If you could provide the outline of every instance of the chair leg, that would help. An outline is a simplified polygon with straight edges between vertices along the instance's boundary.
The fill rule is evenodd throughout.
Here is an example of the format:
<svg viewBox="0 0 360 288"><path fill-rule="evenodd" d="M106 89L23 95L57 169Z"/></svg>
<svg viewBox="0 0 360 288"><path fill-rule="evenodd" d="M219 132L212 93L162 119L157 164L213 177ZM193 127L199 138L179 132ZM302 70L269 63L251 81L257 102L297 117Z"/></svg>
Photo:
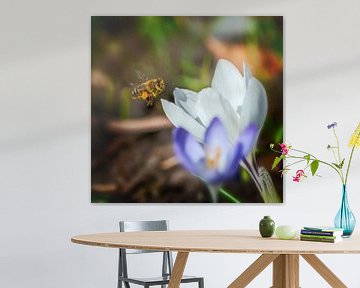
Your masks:
<svg viewBox="0 0 360 288"><path fill-rule="evenodd" d="M204 288L204 279L200 279L198 283L198 287L200 288Z"/></svg>
<svg viewBox="0 0 360 288"><path fill-rule="evenodd" d="M117 288L122 288L122 280L119 279L119 276L122 276L123 275L122 270L122 258L121 251L119 248L119 254L118 267L118 283Z"/></svg>

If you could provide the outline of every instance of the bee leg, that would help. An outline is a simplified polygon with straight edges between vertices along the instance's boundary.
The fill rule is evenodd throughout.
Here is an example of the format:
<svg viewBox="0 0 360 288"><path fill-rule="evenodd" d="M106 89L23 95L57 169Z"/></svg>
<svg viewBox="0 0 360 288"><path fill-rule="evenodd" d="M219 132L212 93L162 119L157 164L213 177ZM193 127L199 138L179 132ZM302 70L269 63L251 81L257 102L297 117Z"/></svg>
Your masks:
<svg viewBox="0 0 360 288"><path fill-rule="evenodd" d="M153 102L154 98L152 96L148 96L146 99L146 103L148 107L153 107L154 105L154 100Z"/></svg>

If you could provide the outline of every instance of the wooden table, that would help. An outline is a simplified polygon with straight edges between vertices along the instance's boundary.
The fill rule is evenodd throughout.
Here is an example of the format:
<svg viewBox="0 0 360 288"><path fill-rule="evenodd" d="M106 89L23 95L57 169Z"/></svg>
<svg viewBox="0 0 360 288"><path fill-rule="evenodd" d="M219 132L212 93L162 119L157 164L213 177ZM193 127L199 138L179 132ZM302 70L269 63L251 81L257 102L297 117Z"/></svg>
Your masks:
<svg viewBox="0 0 360 288"><path fill-rule="evenodd" d="M355 235L350 238L338 243L326 243L301 241L297 239L291 240L281 240L274 238L261 238L256 230L218 230L214 231L184 231L107 233L76 236L71 239L74 243L94 246L118 248L170 251L178 251L168 288L178 288L184 271L188 256L190 252L229 253L263 254L253 263L236 279L227 288L238 288L245 287L270 264L273 263L273 288L299 288L299 258L300 254L332 287L340 288L347 287L315 254L333 254L360 253L360 235Z"/></svg>

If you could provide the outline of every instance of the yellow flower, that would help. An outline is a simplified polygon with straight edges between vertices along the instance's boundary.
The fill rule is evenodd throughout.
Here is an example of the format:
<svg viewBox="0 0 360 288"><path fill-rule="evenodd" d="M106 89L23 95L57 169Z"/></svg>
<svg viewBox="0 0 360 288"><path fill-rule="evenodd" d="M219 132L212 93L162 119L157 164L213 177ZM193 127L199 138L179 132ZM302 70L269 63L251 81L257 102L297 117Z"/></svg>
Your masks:
<svg viewBox="0 0 360 288"><path fill-rule="evenodd" d="M360 147L360 121L356 129L352 135L349 143L349 146L354 147Z"/></svg>

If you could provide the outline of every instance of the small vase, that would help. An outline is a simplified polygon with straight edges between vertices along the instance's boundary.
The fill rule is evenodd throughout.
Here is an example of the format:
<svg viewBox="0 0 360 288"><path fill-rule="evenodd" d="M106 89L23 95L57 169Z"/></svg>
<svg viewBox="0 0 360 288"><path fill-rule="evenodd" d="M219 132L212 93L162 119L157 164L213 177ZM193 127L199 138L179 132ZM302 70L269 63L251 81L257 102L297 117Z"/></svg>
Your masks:
<svg viewBox="0 0 360 288"><path fill-rule="evenodd" d="M343 230L343 238L347 238L351 236L354 230L356 222L355 216L353 214L349 206L348 201L347 193L347 189L346 185L343 185L342 192L342 199L340 208L335 218L334 223L335 227L338 228L342 228Z"/></svg>
<svg viewBox="0 0 360 288"><path fill-rule="evenodd" d="M264 216L264 217L259 223L259 231L262 237L270 237L274 234L275 228L275 223L271 218L270 216Z"/></svg>

